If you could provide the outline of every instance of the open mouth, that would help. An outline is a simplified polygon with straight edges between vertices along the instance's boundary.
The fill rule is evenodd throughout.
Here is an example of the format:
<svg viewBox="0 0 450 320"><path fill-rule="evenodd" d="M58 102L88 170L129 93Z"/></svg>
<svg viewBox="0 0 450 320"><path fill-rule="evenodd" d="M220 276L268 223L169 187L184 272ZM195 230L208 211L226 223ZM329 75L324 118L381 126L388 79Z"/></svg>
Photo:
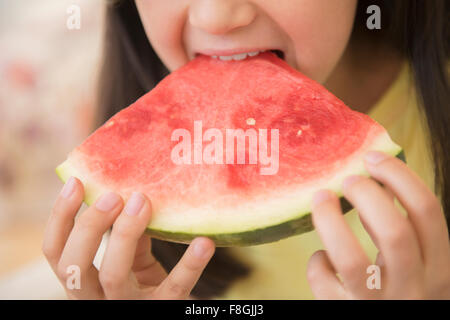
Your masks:
<svg viewBox="0 0 450 320"><path fill-rule="evenodd" d="M234 60L236 61L243 60L247 58L256 56L265 51L269 51L272 52L277 55L280 59L285 60L285 56L284 52L278 49L274 49L270 50L266 50L249 52L248 52L230 55L210 55L210 57L214 59L218 59L224 61L230 61ZM195 56L199 56L199 53L196 53Z"/></svg>
<svg viewBox="0 0 450 320"><path fill-rule="evenodd" d="M283 51L279 50L269 50L272 52L276 54L280 59L285 60L285 56Z"/></svg>

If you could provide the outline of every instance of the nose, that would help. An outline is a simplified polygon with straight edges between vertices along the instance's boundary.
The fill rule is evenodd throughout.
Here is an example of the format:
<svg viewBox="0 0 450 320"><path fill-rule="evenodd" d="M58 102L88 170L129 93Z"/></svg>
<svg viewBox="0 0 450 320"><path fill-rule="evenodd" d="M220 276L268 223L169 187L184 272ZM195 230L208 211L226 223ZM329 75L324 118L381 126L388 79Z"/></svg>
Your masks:
<svg viewBox="0 0 450 320"><path fill-rule="evenodd" d="M193 26L201 29L206 32L213 34L225 34L235 29L249 25L256 18L256 9L253 4L246 0L193 0L191 5L189 8L189 23Z"/></svg>

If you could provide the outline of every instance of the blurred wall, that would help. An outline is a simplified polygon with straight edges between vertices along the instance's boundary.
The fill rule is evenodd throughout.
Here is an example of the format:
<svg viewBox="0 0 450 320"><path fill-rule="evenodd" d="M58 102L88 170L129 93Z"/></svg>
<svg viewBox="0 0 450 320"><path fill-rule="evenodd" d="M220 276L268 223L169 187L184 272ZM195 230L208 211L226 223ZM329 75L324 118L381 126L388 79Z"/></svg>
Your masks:
<svg viewBox="0 0 450 320"><path fill-rule="evenodd" d="M68 153L92 131L95 84L100 56L104 0L0 0L0 298L46 297L46 293L30 295L30 288L21 287L28 277L32 284L34 279L48 279L50 270L43 261L43 257L40 251L44 227L54 201L62 185L55 173L54 168L64 160ZM72 15L67 9L74 5L80 9L80 29L70 29L67 24ZM19 273L22 281L13 282ZM10 288L16 288L14 295Z"/></svg>

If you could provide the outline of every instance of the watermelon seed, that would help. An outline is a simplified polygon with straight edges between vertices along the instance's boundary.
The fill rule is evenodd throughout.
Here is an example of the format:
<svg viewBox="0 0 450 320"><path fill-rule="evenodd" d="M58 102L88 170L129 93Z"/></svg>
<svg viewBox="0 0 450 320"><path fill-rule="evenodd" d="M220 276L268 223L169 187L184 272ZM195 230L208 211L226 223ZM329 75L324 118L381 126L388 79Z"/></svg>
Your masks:
<svg viewBox="0 0 450 320"><path fill-rule="evenodd" d="M254 118L248 118L246 121L247 125L255 125L256 122Z"/></svg>
<svg viewBox="0 0 450 320"><path fill-rule="evenodd" d="M300 136L302 134L302 130L300 128L297 132L297 136Z"/></svg>

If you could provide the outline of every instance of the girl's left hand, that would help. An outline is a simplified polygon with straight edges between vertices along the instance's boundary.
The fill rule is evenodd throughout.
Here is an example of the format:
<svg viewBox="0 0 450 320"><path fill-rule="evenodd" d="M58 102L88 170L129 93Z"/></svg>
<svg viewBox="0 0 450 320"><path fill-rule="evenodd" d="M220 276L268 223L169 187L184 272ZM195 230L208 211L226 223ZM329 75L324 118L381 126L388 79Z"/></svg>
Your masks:
<svg viewBox="0 0 450 320"><path fill-rule="evenodd" d="M370 267L372 264L345 220L336 194L328 190L321 190L314 195L312 219L319 236L326 250L317 251L311 258L308 264L307 277L315 297L319 299L450 299L450 253L448 229L439 200L427 187L421 179L400 160L384 153L372 151L367 154L365 164L371 176L382 183L386 189L370 178L359 176L348 176L343 184L343 194L358 211L362 223L379 251L375 264L379 267L380 286L373 288L369 285L376 275ZM394 204L394 195L409 214L407 218ZM341 277L342 281L336 276L337 272Z"/></svg>

